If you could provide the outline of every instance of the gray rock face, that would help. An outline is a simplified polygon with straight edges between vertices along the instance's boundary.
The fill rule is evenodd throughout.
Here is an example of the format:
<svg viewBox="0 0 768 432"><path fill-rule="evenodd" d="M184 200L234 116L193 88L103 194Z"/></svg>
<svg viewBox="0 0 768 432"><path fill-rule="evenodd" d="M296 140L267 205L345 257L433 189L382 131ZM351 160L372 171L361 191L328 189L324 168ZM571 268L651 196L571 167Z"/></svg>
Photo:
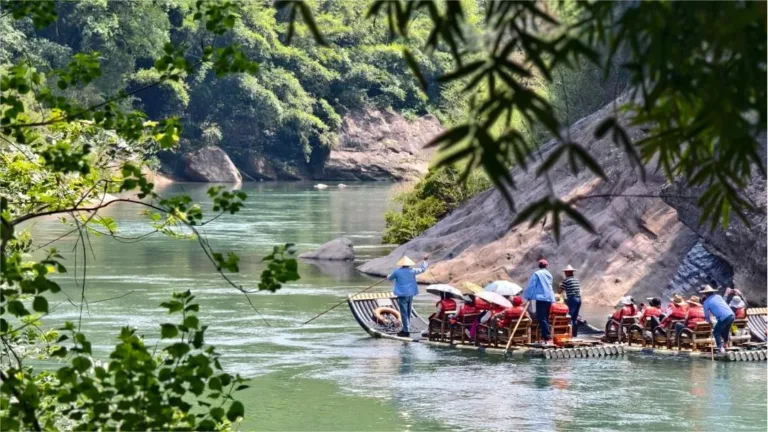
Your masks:
<svg viewBox="0 0 768 432"><path fill-rule="evenodd" d="M298 258L317 260L342 261L349 261L354 260L355 255L352 243L348 238L343 237L335 239L324 244L314 251L300 254Z"/></svg>
<svg viewBox="0 0 768 432"><path fill-rule="evenodd" d="M712 254L705 247L700 240L686 255L683 261L678 268L677 273L667 286L662 295L662 301L666 301L675 294L687 296L695 294L700 290L703 284L709 284L715 286L730 286L733 281L734 272L730 264L719 257Z"/></svg>
<svg viewBox="0 0 768 432"><path fill-rule="evenodd" d="M240 174L236 167L227 154L220 148L213 146L209 146L184 155L183 157L184 167L184 173L187 179L192 181L207 182L237 183L241 183L242 179Z"/></svg>
<svg viewBox="0 0 768 432"><path fill-rule="evenodd" d="M536 261L542 257L548 258L555 284L559 284L563 277L562 269L569 264L577 269L585 302L613 306L621 296L629 294L639 298L660 294L677 272L678 267L697 240L696 234L678 220L675 210L658 198L636 198L640 196L658 195L666 181L663 176L654 172L654 161L650 162L645 183L631 167L626 154L607 137L601 140L594 139L594 129L613 112L610 105L571 125L571 138L585 147L598 158L609 180L604 181L583 170L575 176L563 162L549 172L556 194L563 200L595 195L602 197L579 200L578 208L594 225L597 234L590 234L567 219L563 220L559 245L553 238L551 217L531 227L525 224L510 229L509 225L515 214L496 190L486 191L468 201L419 237L395 249L390 255L369 261L358 269L369 274L384 275L391 271L397 258L403 255L416 256L431 253L430 268L418 278L425 283L471 281L482 285L497 279L510 279L523 287L536 268ZM518 210L543 197L549 189L545 177L536 177L534 165L526 172L518 168L511 170L518 187L512 194ZM645 135L640 127L627 127L628 132L635 141ZM554 146L554 142L543 146L544 157Z"/></svg>
<svg viewBox="0 0 768 432"><path fill-rule="evenodd" d="M351 113L344 117L338 146L332 150L322 169L313 176L318 180L366 180L370 181L391 180L397 181L414 179L426 173L433 151L422 149L424 145L443 130L437 118L432 115L426 115L410 122L400 114L387 110L367 109Z"/></svg>
<svg viewBox="0 0 768 432"><path fill-rule="evenodd" d="M762 305L766 303L767 270L766 219L766 178L754 169L752 180L742 192L742 196L754 204L755 209L746 213L749 226L745 226L737 217L732 216L727 229L723 230L720 224L712 232L707 224L703 226L699 224L701 210L696 204L695 200L684 198L688 196L700 196L703 188L691 188L682 181L676 182L664 189L664 201L676 209L680 220L701 237L703 246L711 253L725 260L733 267L735 287L741 290L750 303ZM766 136L762 135L760 139L761 148L759 152L763 158L763 164L766 165Z"/></svg>

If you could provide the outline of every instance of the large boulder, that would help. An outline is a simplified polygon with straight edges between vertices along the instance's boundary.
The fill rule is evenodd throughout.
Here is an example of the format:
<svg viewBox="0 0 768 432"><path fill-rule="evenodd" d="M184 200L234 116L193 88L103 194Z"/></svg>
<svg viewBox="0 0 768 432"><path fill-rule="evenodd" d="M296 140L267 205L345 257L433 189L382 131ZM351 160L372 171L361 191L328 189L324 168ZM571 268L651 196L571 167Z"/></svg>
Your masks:
<svg viewBox="0 0 768 432"><path fill-rule="evenodd" d="M354 260L355 256L354 249L351 241L347 238L341 237L328 242L320 246L317 250L300 254L299 258L305 259L318 260L343 261L349 261Z"/></svg>
<svg viewBox="0 0 768 432"><path fill-rule="evenodd" d="M238 170L227 154L221 148L214 146L208 146L186 154L183 156L184 170L185 177L190 181L209 182L236 183L241 183L242 179Z"/></svg>
<svg viewBox="0 0 768 432"><path fill-rule="evenodd" d="M366 109L358 111L354 111L344 117L337 147L332 150L322 168L315 172L314 178L320 180L337 180L398 181L415 179L425 174L432 156L432 151L422 147L444 129L434 115L426 115L409 122L403 115L389 110Z"/></svg>
<svg viewBox="0 0 768 432"><path fill-rule="evenodd" d="M768 283L766 277L768 258L767 254L766 215L768 210L766 206L766 178L757 169L753 169L752 179L745 189L741 191L743 197L753 204L754 209L744 211L749 224L745 225L739 218L732 216L726 230L720 225L711 230L709 224L700 224L701 211L695 199L688 198L701 196L704 187L692 188L680 179L664 189L664 201L676 209L679 219L701 237L703 246L713 254L727 261L733 268L734 273L733 277L735 286L741 290L750 303L764 305L766 301L766 287ZM761 146L759 151L764 167L766 162L766 135L759 137Z"/></svg>
<svg viewBox="0 0 768 432"><path fill-rule="evenodd" d="M510 229L510 222L516 216L497 190L491 189L471 199L420 236L394 250L390 255L369 261L359 268L363 272L382 276L391 271L397 259L404 254L419 256L424 253L432 253L430 269L418 277L421 282L457 283L471 281L481 284L508 277L523 287L540 257L547 257L557 285L562 279L562 269L569 264L577 268L586 302L613 306L627 292L637 298L659 294L675 276L679 265L698 240L694 232L678 220L676 211L658 197L667 180L655 171L653 160L649 165L646 181L631 167L626 154L607 137L601 140L594 138L595 127L614 112L610 105L571 125L570 139L584 146L599 160L608 178L605 182L585 170L575 176L564 163L557 165L548 173L556 194L564 200L578 198L578 209L593 223L596 233L592 235L568 219L562 220L560 244L553 239L551 218L530 227L527 223ZM527 172L518 167L511 170L518 188L513 193L517 210L524 208L547 194L549 187L545 176L537 177L534 165ZM646 135L640 127L627 127L628 133L636 140ZM554 141L543 145L544 158L555 146Z"/></svg>

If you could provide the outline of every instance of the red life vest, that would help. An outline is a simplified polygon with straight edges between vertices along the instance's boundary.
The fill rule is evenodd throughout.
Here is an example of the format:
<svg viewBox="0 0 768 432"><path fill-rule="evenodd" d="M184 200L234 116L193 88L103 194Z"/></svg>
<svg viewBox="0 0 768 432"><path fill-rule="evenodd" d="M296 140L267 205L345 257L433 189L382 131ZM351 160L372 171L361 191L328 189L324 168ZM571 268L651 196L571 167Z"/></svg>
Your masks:
<svg viewBox="0 0 768 432"><path fill-rule="evenodd" d="M680 305L676 306L671 306L671 309L669 313L660 324L662 327L666 327L670 321L684 320L686 316L688 309L688 305Z"/></svg>
<svg viewBox="0 0 768 432"><path fill-rule="evenodd" d="M733 309L735 316L735 318L738 319L743 319L747 317L745 308L735 308Z"/></svg>
<svg viewBox="0 0 768 432"><path fill-rule="evenodd" d="M441 311L438 318L445 318L446 312L451 311L455 311L457 308L456 302L452 299L442 299L436 303L436 307L442 306Z"/></svg>
<svg viewBox="0 0 768 432"><path fill-rule="evenodd" d="M640 324L644 324L647 319L653 317L659 317L661 314L661 309L656 307L651 306L647 306L643 311L640 318Z"/></svg>
<svg viewBox="0 0 768 432"><path fill-rule="evenodd" d="M457 318L459 318L463 317L467 315L474 314L478 313L480 311L474 306L466 303L462 305L457 314Z"/></svg>
<svg viewBox="0 0 768 432"><path fill-rule="evenodd" d="M696 323L701 322L705 322L705 316L704 311L702 306L696 306L692 305L688 310L688 317L686 323L687 327L693 329Z"/></svg>
<svg viewBox="0 0 768 432"><path fill-rule="evenodd" d="M476 297L475 302L475 306L477 310L481 311L486 310L490 310L491 308L491 304L482 299Z"/></svg>
<svg viewBox="0 0 768 432"><path fill-rule="evenodd" d="M553 316L563 316L568 315L569 311L568 307L566 304L562 303L553 303L551 306L550 311L550 315Z"/></svg>
<svg viewBox="0 0 768 432"><path fill-rule="evenodd" d="M512 320L521 317L525 311L522 306L514 306L504 310L504 314L499 321L498 326L499 328L503 328L508 327Z"/></svg>
<svg viewBox="0 0 768 432"><path fill-rule="evenodd" d="M632 316L636 315L637 309L633 306L629 305L625 305L614 313L612 318L617 321L621 321L622 318L626 316Z"/></svg>

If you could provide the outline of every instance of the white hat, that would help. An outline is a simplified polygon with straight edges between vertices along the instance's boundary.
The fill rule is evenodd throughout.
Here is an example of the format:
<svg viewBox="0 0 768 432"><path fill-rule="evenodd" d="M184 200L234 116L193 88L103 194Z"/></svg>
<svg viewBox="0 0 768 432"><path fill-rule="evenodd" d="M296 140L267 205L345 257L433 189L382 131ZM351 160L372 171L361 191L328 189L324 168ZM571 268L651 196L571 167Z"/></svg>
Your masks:
<svg viewBox="0 0 768 432"><path fill-rule="evenodd" d="M632 305L633 303L632 298L629 296L624 296L620 299L620 303L623 305Z"/></svg>
<svg viewBox="0 0 768 432"><path fill-rule="evenodd" d="M574 272L577 270L575 269L570 265L568 265L564 270L563 268L563 272L567 272L569 271Z"/></svg>
<svg viewBox="0 0 768 432"><path fill-rule="evenodd" d="M705 284L703 289L698 292L701 294L716 293L717 291L716 289L711 286L707 284Z"/></svg>
<svg viewBox="0 0 768 432"><path fill-rule="evenodd" d="M729 307L738 309L746 307L746 304L743 299L739 296L734 296L730 303L729 302Z"/></svg>
<svg viewBox="0 0 768 432"><path fill-rule="evenodd" d="M413 266L416 264L409 257L405 256L403 256L396 264L396 266L401 267L408 267Z"/></svg>

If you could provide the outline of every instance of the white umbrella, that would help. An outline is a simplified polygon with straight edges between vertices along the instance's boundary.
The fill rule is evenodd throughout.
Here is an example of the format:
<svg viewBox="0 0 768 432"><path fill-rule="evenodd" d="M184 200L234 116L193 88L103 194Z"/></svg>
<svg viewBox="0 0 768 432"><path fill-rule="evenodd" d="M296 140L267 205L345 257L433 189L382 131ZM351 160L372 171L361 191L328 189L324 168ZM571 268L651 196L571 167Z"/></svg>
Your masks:
<svg viewBox="0 0 768 432"><path fill-rule="evenodd" d="M450 285L444 284L434 284L428 286L426 290L428 293L439 296L443 293L447 294L458 299L462 299L462 294L460 290Z"/></svg>
<svg viewBox="0 0 768 432"><path fill-rule="evenodd" d="M494 292L482 291L474 295L478 298L480 298L490 303L495 304L504 308L508 308L512 306L511 302L501 295Z"/></svg>
<svg viewBox="0 0 768 432"><path fill-rule="evenodd" d="M490 292L494 292L499 294L503 296L513 296L517 295L524 290L518 285L512 282L505 280L497 280L485 286L484 290Z"/></svg>

